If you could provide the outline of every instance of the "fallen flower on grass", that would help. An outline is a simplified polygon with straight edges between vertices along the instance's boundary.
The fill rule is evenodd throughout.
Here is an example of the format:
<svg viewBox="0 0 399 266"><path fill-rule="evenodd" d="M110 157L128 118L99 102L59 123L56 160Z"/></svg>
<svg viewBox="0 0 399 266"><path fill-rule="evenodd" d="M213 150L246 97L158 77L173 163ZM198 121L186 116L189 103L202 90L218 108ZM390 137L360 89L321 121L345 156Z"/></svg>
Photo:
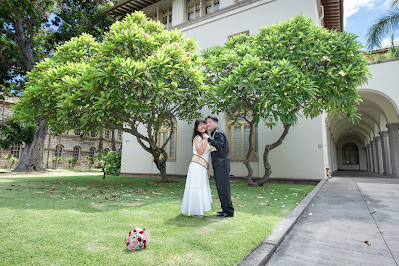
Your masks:
<svg viewBox="0 0 399 266"><path fill-rule="evenodd" d="M239 207L245 207L247 205L245 204L238 204Z"/></svg>
<svg viewBox="0 0 399 266"><path fill-rule="evenodd" d="M270 204L268 203L259 203L260 205L265 206L270 206Z"/></svg>

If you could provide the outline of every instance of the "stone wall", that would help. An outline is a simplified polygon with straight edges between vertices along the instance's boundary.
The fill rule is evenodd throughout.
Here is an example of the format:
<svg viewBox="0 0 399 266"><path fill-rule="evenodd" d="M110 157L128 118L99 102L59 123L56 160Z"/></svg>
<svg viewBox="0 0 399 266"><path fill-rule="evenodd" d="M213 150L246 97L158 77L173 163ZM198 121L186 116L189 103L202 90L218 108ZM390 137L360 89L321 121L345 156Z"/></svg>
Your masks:
<svg viewBox="0 0 399 266"><path fill-rule="evenodd" d="M85 156L89 154L90 148L94 148L97 154L99 148L100 140L100 136L98 133L94 136L88 136L80 137L72 130L59 136L55 136L50 131L46 137L44 151L42 157L43 165L48 168L54 168L55 161L52 161L56 154L56 146L60 144L63 148L61 156L61 161L58 166L58 169L65 169L69 167L68 158L72 158L73 156L74 147L79 147L80 149L79 159L73 169L88 169L88 161ZM0 108L1 110L0 117L3 121L12 115L12 105L19 100L17 98L6 98L6 100L0 104ZM111 130L104 130L102 140L103 138L103 151L111 151L112 149ZM117 150L122 149L122 138L118 131L115 131L115 145ZM6 164L6 160L2 157L0 160L0 168L4 168ZM11 153L11 148L6 149L2 149L1 154L7 154ZM23 149L23 145L20 146L19 157L22 153Z"/></svg>

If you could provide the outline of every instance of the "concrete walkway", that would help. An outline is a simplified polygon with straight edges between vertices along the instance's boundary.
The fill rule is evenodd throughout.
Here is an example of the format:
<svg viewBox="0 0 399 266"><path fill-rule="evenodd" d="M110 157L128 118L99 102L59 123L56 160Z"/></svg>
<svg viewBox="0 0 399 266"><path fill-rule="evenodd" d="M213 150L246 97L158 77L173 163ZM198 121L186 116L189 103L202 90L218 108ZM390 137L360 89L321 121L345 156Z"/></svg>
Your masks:
<svg viewBox="0 0 399 266"><path fill-rule="evenodd" d="M399 266L399 178L388 178L363 172L342 172L325 183L307 209L267 263L267 265L352 265L371 265L386 266L390 265Z"/></svg>

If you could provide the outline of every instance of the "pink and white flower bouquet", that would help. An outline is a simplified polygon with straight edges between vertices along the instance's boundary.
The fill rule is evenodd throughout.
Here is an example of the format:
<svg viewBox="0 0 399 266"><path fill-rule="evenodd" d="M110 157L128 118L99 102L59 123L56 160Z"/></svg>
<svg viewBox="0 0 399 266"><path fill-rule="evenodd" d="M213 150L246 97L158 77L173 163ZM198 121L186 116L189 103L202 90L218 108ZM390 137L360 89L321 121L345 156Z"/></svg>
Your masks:
<svg viewBox="0 0 399 266"><path fill-rule="evenodd" d="M150 239L150 236L148 231L144 228L135 228L134 230L130 231L128 237L127 235L126 241L127 249L130 250L135 250L144 249L148 243Z"/></svg>

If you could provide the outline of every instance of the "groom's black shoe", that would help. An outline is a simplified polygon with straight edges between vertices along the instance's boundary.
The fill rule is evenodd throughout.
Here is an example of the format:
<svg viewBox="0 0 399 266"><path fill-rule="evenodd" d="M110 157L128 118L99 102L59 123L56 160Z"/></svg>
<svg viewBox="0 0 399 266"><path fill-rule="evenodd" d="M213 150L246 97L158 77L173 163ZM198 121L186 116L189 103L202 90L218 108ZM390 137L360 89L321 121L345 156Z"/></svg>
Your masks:
<svg viewBox="0 0 399 266"><path fill-rule="evenodd" d="M234 217L234 214L229 214L221 212L223 213L220 214L216 216L221 217L223 218L226 217Z"/></svg>
<svg viewBox="0 0 399 266"><path fill-rule="evenodd" d="M223 211L219 211L216 213L221 214L223 213Z"/></svg>

